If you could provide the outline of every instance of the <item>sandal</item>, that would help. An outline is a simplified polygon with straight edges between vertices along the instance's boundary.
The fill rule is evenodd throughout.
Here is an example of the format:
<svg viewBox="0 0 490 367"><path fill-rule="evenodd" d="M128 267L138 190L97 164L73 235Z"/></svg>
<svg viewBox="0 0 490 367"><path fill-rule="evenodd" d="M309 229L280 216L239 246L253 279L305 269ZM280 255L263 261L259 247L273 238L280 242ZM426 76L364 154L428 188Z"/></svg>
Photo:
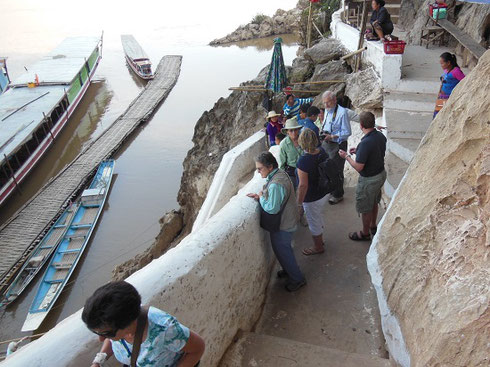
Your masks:
<svg viewBox="0 0 490 367"><path fill-rule="evenodd" d="M325 249L323 248L320 250L317 249L313 247L309 247L311 248L306 248L302 250L303 255L307 256L321 254L325 252Z"/></svg>
<svg viewBox="0 0 490 367"><path fill-rule="evenodd" d="M377 230L377 226L373 227L371 227L370 230L371 235L375 236L374 235L376 234Z"/></svg>
<svg viewBox="0 0 490 367"><path fill-rule="evenodd" d="M371 241L371 236L370 234L366 235L363 234L362 231L358 231L360 232L353 232L349 233L349 238L354 241Z"/></svg>
<svg viewBox="0 0 490 367"><path fill-rule="evenodd" d="M366 35L366 40L369 41L379 41L379 38L377 36L370 34L368 35Z"/></svg>

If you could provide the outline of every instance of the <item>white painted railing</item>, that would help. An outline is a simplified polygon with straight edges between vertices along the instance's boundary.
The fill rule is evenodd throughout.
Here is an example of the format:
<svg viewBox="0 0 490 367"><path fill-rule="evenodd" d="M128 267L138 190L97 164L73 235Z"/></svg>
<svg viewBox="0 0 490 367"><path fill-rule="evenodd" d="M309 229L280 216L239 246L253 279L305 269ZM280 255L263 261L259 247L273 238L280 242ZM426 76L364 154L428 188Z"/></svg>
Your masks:
<svg viewBox="0 0 490 367"><path fill-rule="evenodd" d="M272 258L268 237L260 227L257 202L245 196L249 192L258 192L265 182L257 175L213 216L184 239L179 245L126 279L140 291L144 303L160 308L174 315L185 325L199 333L206 341L206 351L202 359L201 367L216 366L238 330L250 330L260 314L270 276ZM89 366L100 345L96 336L87 330L80 318L81 310L63 321L41 338L21 348L0 365L5 366Z"/></svg>

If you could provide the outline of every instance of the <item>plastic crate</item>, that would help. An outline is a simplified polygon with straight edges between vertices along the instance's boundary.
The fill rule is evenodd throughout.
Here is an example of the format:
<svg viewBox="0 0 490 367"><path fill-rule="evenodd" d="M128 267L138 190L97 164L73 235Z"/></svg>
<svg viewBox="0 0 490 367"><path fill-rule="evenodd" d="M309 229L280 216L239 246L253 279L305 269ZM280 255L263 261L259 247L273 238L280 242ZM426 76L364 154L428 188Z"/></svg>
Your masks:
<svg viewBox="0 0 490 367"><path fill-rule="evenodd" d="M384 50L385 54L403 54L404 52L405 47L406 43L407 42L399 40L396 40L392 41L384 41Z"/></svg>
<svg viewBox="0 0 490 367"><path fill-rule="evenodd" d="M445 19L446 19L447 15L447 9L445 8L437 8L439 9L435 9L434 8L432 17L434 20Z"/></svg>
<svg viewBox="0 0 490 367"><path fill-rule="evenodd" d="M447 4L443 3L444 4L429 4L429 13L432 18L433 16L433 11L437 9L440 9L447 8ZM441 17L440 19L442 19Z"/></svg>

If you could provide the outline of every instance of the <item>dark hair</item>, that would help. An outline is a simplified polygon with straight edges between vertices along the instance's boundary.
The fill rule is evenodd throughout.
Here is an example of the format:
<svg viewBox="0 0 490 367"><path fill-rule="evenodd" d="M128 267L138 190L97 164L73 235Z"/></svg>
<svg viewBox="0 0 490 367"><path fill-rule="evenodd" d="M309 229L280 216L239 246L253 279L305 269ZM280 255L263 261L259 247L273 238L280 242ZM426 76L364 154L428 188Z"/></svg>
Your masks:
<svg viewBox="0 0 490 367"><path fill-rule="evenodd" d="M272 169L278 168L278 163L272 153L268 152L263 152L256 158L256 162L260 163L265 166L268 167L272 166L274 168Z"/></svg>
<svg viewBox="0 0 490 367"><path fill-rule="evenodd" d="M352 103L349 97L345 95L341 95L337 97L337 104L341 106L342 107L347 108L351 108L352 104Z"/></svg>
<svg viewBox="0 0 490 367"><path fill-rule="evenodd" d="M286 135L280 132L276 134L275 137L275 138L280 140L281 142L286 136Z"/></svg>
<svg viewBox="0 0 490 367"><path fill-rule="evenodd" d="M455 54L452 54L448 52L445 52L440 55L440 58L444 60L445 62L449 62L453 68L455 67L459 67L459 65L457 63L457 59Z"/></svg>
<svg viewBox="0 0 490 367"><path fill-rule="evenodd" d="M291 113L287 115L285 119L286 120L294 118L296 115L297 114Z"/></svg>
<svg viewBox="0 0 490 367"><path fill-rule="evenodd" d="M286 100L287 100L291 97L295 98L296 97L292 94L287 94L286 96Z"/></svg>
<svg viewBox="0 0 490 367"><path fill-rule="evenodd" d="M307 113L308 109L310 108L311 104L307 103L300 106L300 112L305 113Z"/></svg>
<svg viewBox="0 0 490 367"><path fill-rule="evenodd" d="M385 6L385 1L383 0L373 0L381 7Z"/></svg>
<svg viewBox="0 0 490 367"><path fill-rule="evenodd" d="M360 121L360 125L366 129L374 128L375 126L375 117L373 113L369 112L363 112L359 115Z"/></svg>
<svg viewBox="0 0 490 367"><path fill-rule="evenodd" d="M135 287L124 281L111 282L97 289L92 296L87 299L82 314L82 319L89 329L93 330L98 328L109 327L116 330L120 330L125 328L131 324L139 316L141 308L141 297Z"/></svg>
<svg viewBox="0 0 490 367"><path fill-rule="evenodd" d="M307 113L307 117L315 116L320 114L320 110L315 106L312 106L308 108Z"/></svg>

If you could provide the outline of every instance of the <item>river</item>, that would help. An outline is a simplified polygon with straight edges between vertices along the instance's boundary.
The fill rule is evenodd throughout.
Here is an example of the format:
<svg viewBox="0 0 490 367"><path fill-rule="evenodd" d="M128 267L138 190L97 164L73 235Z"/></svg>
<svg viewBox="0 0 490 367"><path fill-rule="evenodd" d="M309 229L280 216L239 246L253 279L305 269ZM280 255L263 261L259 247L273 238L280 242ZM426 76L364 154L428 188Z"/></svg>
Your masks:
<svg viewBox="0 0 490 367"><path fill-rule="evenodd" d="M179 80L167 99L149 122L139 128L117 153L114 182L101 219L89 245L68 285L48 317L36 333L47 331L57 323L83 306L84 301L96 288L110 280L113 267L143 251L152 243L160 228L158 221L167 211L178 207L176 197L180 184L183 160L191 146L194 125L205 110L211 109L217 100L229 94L228 88L255 77L271 58L272 38L238 43L227 47L210 47L206 43L231 32L241 24L247 23L258 13L272 15L278 8L289 9L296 5L297 0L250 0L243 2L218 0L177 2L149 1L142 2L89 0L75 3L57 0L40 2L36 0L0 0L2 15L2 30L0 34L0 56L8 56L9 75L14 79L27 67L59 44L65 37L79 35L99 35L104 32L103 57L91 86L61 135L22 185L22 195L16 194L0 210L0 222L4 222L50 179L55 175L87 145L103 132L127 107L144 86L126 67L119 34L133 34L156 65L162 56L169 54L183 55L182 69ZM20 330L39 283L39 278L8 309L0 311L0 341L23 336ZM283 49L285 62L290 65L296 54L297 46L293 37L285 35Z"/></svg>

